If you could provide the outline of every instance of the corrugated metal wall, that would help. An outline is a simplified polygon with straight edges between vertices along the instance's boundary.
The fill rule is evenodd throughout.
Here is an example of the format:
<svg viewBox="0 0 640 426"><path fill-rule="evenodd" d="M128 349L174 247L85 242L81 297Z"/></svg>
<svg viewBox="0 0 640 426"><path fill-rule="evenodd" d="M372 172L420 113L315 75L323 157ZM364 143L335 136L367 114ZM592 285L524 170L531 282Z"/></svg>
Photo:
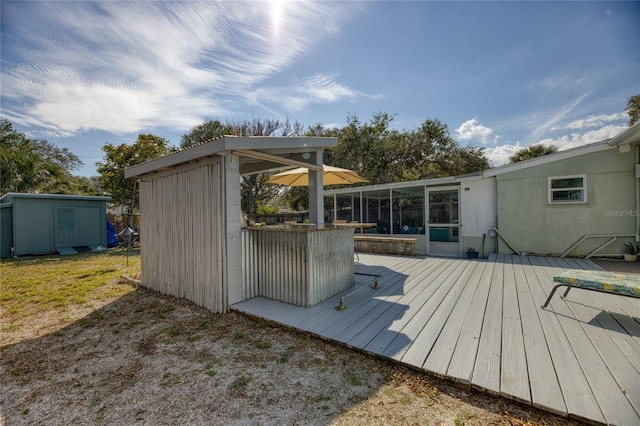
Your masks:
<svg viewBox="0 0 640 426"><path fill-rule="evenodd" d="M227 294L224 279L224 183L222 177L222 166L219 160L205 165L200 165L154 176L145 176L140 185L142 285L166 294L187 299L214 312L225 312L227 308Z"/></svg>
<svg viewBox="0 0 640 426"><path fill-rule="evenodd" d="M0 206L0 258L8 258L12 256L13 238L13 203L7 203Z"/></svg>
<svg viewBox="0 0 640 426"><path fill-rule="evenodd" d="M302 306L312 306L352 286L354 282L353 239L353 231L349 229L337 229L318 231L301 231L277 229L249 229L243 233L243 266L244 300L259 296Z"/></svg>

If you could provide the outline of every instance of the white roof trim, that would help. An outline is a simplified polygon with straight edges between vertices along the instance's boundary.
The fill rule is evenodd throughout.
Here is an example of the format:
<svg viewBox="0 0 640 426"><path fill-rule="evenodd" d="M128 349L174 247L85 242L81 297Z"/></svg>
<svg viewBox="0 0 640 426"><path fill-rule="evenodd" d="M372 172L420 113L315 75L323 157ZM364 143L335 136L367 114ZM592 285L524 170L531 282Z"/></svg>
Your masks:
<svg viewBox="0 0 640 426"><path fill-rule="evenodd" d="M113 198L106 196L87 196L71 194L53 194L39 193L35 194L31 193L16 193L10 192L5 194L0 197L0 200L6 199L25 198L50 199L59 199L76 200L99 201L111 201Z"/></svg>
<svg viewBox="0 0 640 426"><path fill-rule="evenodd" d="M633 125L610 140L609 140L608 144L611 146L617 146L636 142L640 142L640 121Z"/></svg>
<svg viewBox="0 0 640 426"><path fill-rule="evenodd" d="M363 186L351 187L328 190L324 190L324 195L334 195L349 193L353 193L374 191L405 188L410 187L454 185L459 184L459 180L455 177L444 177L442 178L435 178L422 180L398 182L382 184Z"/></svg>
<svg viewBox="0 0 640 426"><path fill-rule="evenodd" d="M267 154L286 154L302 152L309 152L336 145L338 139L334 137L276 137L272 136L252 137L225 136L208 142L202 143L167 156L133 166L125 170L125 177L130 178L165 169L174 167L180 164L196 161L201 158L222 154L226 151L253 150L268 151Z"/></svg>

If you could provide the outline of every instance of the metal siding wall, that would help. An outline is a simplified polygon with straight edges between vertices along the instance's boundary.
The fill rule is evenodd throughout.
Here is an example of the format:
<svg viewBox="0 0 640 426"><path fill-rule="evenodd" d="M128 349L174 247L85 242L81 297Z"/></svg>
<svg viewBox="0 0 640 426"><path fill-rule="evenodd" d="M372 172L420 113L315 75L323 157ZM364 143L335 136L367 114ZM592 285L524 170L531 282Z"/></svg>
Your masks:
<svg viewBox="0 0 640 426"><path fill-rule="evenodd" d="M224 295L223 241L224 227L220 164L209 164L195 168L142 181L140 186L141 230L142 284L163 293L190 300L215 312L226 312L227 305Z"/></svg>
<svg viewBox="0 0 640 426"><path fill-rule="evenodd" d="M13 226L14 232L14 254L17 256L23 255L52 253L54 250L54 241L53 236L54 230L52 206L51 201L47 199L25 198L14 198L14 222Z"/></svg>
<svg viewBox="0 0 640 426"><path fill-rule="evenodd" d="M347 229L328 232L309 232L308 253L314 256L308 256L307 262L310 279L309 294L310 305L316 304L332 296L337 293L350 287L354 284L354 247L353 230Z"/></svg>
<svg viewBox="0 0 640 426"><path fill-rule="evenodd" d="M306 246L305 241L307 233L258 231L248 230L243 235L244 300L259 296L307 307L308 301L306 289Z"/></svg>
<svg viewBox="0 0 640 426"><path fill-rule="evenodd" d="M13 243L15 255L45 254L55 252L55 237L56 225L54 221L54 208L59 207L79 208L76 214L80 214L83 208L97 208L100 212L87 222L86 226L95 226L91 237L72 245L101 245L106 246L106 202L99 200L79 200L72 198L40 198L14 197L13 220Z"/></svg>
<svg viewBox="0 0 640 426"><path fill-rule="evenodd" d="M11 249L13 246L13 204L7 205L0 208L0 258L7 258L11 257Z"/></svg>
<svg viewBox="0 0 640 426"><path fill-rule="evenodd" d="M244 300L259 296L302 306L312 306L354 285L353 240L353 230L345 229L315 232L311 231L251 230L243 232L243 268Z"/></svg>

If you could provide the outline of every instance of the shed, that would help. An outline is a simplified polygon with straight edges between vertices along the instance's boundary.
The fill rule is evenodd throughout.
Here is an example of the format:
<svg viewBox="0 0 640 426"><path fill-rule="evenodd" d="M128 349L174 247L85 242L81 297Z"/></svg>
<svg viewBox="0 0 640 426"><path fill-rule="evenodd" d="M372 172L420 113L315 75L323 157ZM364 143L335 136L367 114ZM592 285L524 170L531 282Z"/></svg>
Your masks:
<svg viewBox="0 0 640 426"><path fill-rule="evenodd" d="M284 301L290 300L279 296L293 293L301 305L315 304L318 299L308 297L315 291L317 283L325 291L327 285L332 288L318 297L324 297L353 284L353 233L349 230L324 229L322 156L324 148L337 144L337 138L315 137L247 137L225 136L189 148L159 159L137 165L126 170L125 178L136 177L140 179L142 285L169 295L188 299L215 312L225 312L229 306L255 296L272 294ZM309 171L309 220L317 225L317 229L286 232L260 232L254 229L243 230L240 201L241 176L282 169L289 167L306 167ZM278 271L295 271L299 274L289 283L296 288L280 288L290 281L279 276ZM269 280L275 280L277 288L272 291ZM271 268L259 269L268 264ZM266 252L273 257L263 257Z"/></svg>
<svg viewBox="0 0 640 426"><path fill-rule="evenodd" d="M51 194L8 193L0 197L0 257L7 258L12 256L46 254L63 251L73 247L107 246L106 223L106 203L112 198L86 196Z"/></svg>

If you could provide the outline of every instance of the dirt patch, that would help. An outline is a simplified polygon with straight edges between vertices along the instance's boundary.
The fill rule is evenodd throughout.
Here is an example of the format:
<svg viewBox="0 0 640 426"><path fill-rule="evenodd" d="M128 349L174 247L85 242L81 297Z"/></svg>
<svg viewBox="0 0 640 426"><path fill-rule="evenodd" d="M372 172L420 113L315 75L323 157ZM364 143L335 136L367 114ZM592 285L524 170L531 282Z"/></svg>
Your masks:
<svg viewBox="0 0 640 426"><path fill-rule="evenodd" d="M514 402L473 391L461 390L444 381L376 359L324 341L255 321L236 313L213 314L186 301L168 297L142 288L132 288L126 295L95 302L95 308L51 310L38 314L39 327L5 327L0 338L0 424L14 425L31 424L126 424L335 425L483 425L494 424L515 425L530 424L561 425L577 423ZM125 286L112 281L108 286Z"/></svg>

